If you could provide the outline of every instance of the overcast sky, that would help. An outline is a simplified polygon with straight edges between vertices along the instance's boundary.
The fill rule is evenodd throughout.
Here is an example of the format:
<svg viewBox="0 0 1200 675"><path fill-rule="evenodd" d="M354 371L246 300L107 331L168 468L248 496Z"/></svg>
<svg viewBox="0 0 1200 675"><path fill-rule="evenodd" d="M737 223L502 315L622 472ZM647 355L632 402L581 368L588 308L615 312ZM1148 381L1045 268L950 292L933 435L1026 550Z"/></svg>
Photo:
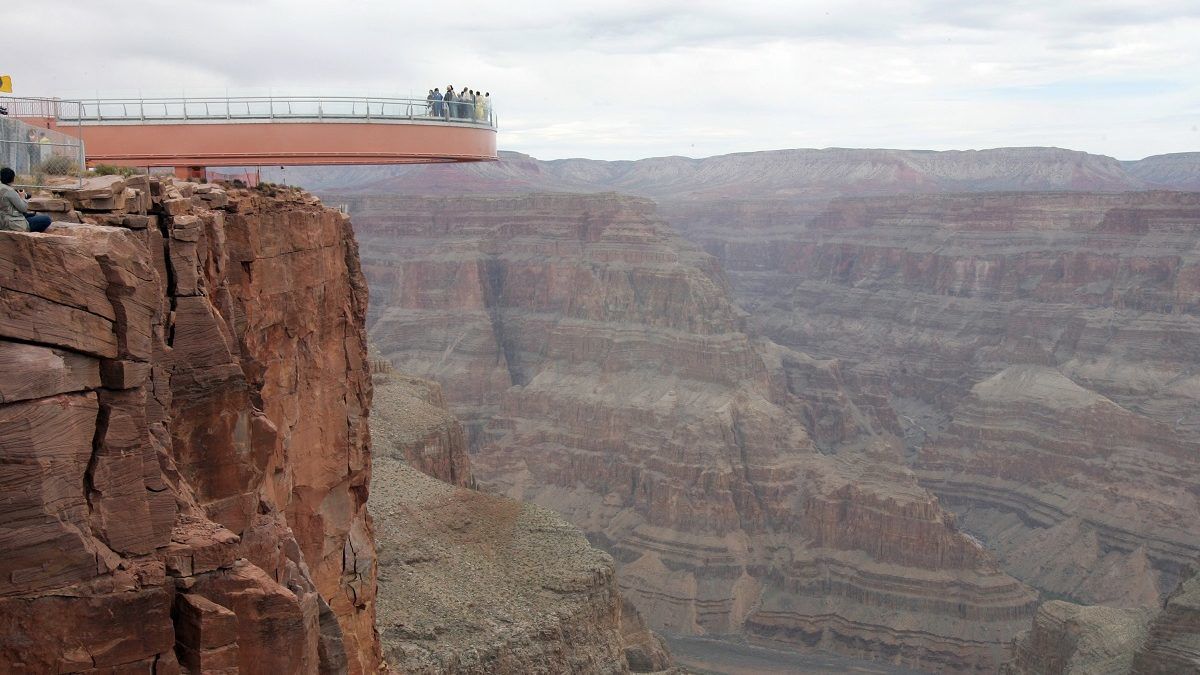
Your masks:
<svg viewBox="0 0 1200 675"><path fill-rule="evenodd" d="M802 147L871 147L949 149L1050 145L1134 159L1154 154L1200 150L1200 0L994 0L984 3L948 0L807 2L653 0L576 3L563 0L284 1L3 0L5 28L0 73L13 75L16 94L75 97L181 94L322 93L423 96L431 86L490 90L501 121L500 147L544 158L632 159L665 155L707 156L729 152Z"/></svg>

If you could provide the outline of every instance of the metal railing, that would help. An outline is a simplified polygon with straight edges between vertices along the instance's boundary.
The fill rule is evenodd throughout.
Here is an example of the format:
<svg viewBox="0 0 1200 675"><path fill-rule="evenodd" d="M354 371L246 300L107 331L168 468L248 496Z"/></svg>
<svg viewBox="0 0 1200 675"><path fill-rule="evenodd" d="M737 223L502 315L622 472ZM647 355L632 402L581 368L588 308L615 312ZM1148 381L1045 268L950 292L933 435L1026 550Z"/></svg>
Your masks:
<svg viewBox="0 0 1200 675"><path fill-rule="evenodd" d="M79 187L86 173L85 148L76 128L73 135L27 122L18 118L51 120L64 111L78 115L76 102L44 99L24 99L4 96L0 101L0 107L7 109L7 114L0 116L0 166L11 168L17 173L16 185L23 187Z"/></svg>
<svg viewBox="0 0 1200 675"><path fill-rule="evenodd" d="M405 98L343 97L270 97L151 98L141 99L97 99L78 101L79 108L57 110L56 116L59 120L79 123L192 121L209 122L256 120L354 120L387 122L400 120L475 124L495 128L497 119L489 101L480 105L467 102L450 102Z"/></svg>

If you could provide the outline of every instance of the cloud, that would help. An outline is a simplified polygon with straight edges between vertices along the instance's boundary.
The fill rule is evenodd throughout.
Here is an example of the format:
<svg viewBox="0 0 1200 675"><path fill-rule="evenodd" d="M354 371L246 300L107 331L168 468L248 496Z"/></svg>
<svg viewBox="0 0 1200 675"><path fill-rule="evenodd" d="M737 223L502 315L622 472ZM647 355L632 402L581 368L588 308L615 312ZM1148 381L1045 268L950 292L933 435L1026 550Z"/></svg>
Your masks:
<svg viewBox="0 0 1200 675"><path fill-rule="evenodd" d="M472 86L492 91L501 118L501 147L545 158L580 156L615 159L675 154L699 155L798 146L973 148L1035 144L1066 146L1128 158L1195 148L1194 111L1200 96L1200 6L1194 0L1037 2L1026 0L967 3L947 0L814 2L681 0L582 2L527 0L440 3L184 0L169 4L139 0L110 5L61 0L7 0L6 16L54 16L52 41L37 30L8 33L5 66L25 93L62 96L254 93L421 95L431 86Z"/></svg>

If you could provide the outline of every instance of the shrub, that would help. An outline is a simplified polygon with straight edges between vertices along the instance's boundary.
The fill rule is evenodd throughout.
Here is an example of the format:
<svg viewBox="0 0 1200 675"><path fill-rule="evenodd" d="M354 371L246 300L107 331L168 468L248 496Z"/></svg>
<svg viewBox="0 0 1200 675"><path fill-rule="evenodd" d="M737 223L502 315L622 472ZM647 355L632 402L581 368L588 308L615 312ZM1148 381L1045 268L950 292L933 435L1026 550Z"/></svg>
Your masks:
<svg viewBox="0 0 1200 675"><path fill-rule="evenodd" d="M92 169L95 175L99 176L116 175L120 175L127 178L131 176L144 173L144 171L133 167L121 167L103 164L99 164Z"/></svg>
<svg viewBox="0 0 1200 675"><path fill-rule="evenodd" d="M70 157L62 156L52 156L43 161L37 169L37 173L41 173L54 176L67 176L75 174L77 168L76 161Z"/></svg>

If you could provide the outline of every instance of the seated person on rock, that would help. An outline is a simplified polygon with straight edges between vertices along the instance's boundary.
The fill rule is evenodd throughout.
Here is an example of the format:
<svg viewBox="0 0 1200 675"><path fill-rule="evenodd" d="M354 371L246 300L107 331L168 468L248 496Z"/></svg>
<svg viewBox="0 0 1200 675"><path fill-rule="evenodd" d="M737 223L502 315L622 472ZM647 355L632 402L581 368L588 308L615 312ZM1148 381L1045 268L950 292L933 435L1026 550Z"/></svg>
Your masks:
<svg viewBox="0 0 1200 675"><path fill-rule="evenodd" d="M50 226L52 220L49 216L35 214L29 211L26 195L10 186L15 179L15 172L10 168L6 167L0 170L0 230L43 232Z"/></svg>

